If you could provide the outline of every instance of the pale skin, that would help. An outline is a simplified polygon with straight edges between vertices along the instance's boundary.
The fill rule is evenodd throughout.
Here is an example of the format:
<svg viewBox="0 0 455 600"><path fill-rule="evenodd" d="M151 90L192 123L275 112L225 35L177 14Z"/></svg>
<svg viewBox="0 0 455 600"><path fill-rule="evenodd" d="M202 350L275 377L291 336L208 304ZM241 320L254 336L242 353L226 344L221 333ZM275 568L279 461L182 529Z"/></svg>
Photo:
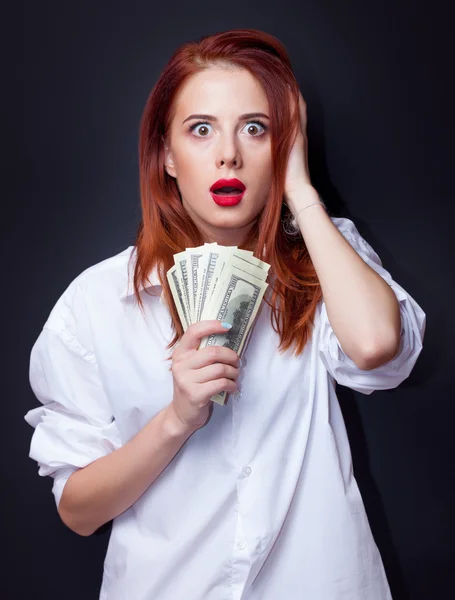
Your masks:
<svg viewBox="0 0 455 600"><path fill-rule="evenodd" d="M268 100L262 87L248 71L241 69L228 70L214 67L192 76L175 101L175 111L165 145L166 153L165 167L169 175L177 179L183 205L204 235L207 242L215 241L223 245L241 245L248 231L266 204L271 183L271 151L270 134L254 119L242 120L238 117L245 113L261 113L268 115ZM285 201L293 214L298 215L297 221L319 278L330 322L343 349L359 368L367 370L377 367L395 357L399 346L401 322L398 302L392 289L355 251L332 222L322 205L308 207L320 198L312 185L308 167L306 103L299 92L299 109L300 123L288 162L285 184ZM216 205L208 192L211 185L218 178L239 178L248 187L241 203L228 209ZM187 119L192 114L204 114L215 118ZM267 127L270 120L261 116L261 120Z"/></svg>
<svg viewBox="0 0 455 600"><path fill-rule="evenodd" d="M321 286L329 320L344 351L361 369L368 370L376 368L392 359L397 353L399 348L401 325L399 303L391 287L359 256L332 222L322 205L308 206L318 201L318 194L311 184L308 167L307 138L306 132L307 118L306 103L299 92L300 127L289 159L285 189L286 201L293 214L297 216L297 221L318 276Z"/></svg>
<svg viewBox="0 0 455 600"><path fill-rule="evenodd" d="M184 206L208 242L215 241L223 245L241 245L248 231L266 204L271 183L270 135L252 120L240 121L238 116L247 113L268 113L268 104L264 91L247 71L210 69L191 79L178 100L167 145L165 168L170 175L177 178ZM212 333L225 331L218 320L194 323L186 331L172 355L174 392L172 401L123 446L73 473L66 483L58 509L63 522L72 530L82 535L88 535L132 506L167 466L188 438L208 420L213 404L209 398L220 391L236 392L239 372L238 356L232 349L221 347L198 349L201 338ZM307 158L306 105L300 93L300 129L297 133L288 164L285 189L286 202L294 215L307 206L297 219L320 281L330 321L344 351L361 369L372 369L391 359L397 353L400 334L399 305L393 292L386 282L360 258L333 224L321 205L308 207L319 198L310 181ZM216 179L236 177L245 183L247 190L241 203L227 210L215 204L207 191ZM193 113L215 115L218 120L197 128L202 140L186 128L196 120L181 123Z"/></svg>
<svg viewBox="0 0 455 600"><path fill-rule="evenodd" d="M165 167L168 174L177 179L183 205L208 242L215 241L222 245L241 245L247 234L267 202L272 180L271 171L272 163L270 134L258 123L258 118L238 119L245 113L258 113L269 114L267 99L261 86L247 71L213 68L194 75L186 84L175 101L173 117L165 146L166 150ZM239 178L247 188L241 204L231 207L219 207L213 200L209 192L210 187L218 178ZM215 117L217 121L193 118L183 123L192 114L203 114ZM266 118L259 118L267 127L270 121ZM190 130L199 121L203 123Z"/></svg>

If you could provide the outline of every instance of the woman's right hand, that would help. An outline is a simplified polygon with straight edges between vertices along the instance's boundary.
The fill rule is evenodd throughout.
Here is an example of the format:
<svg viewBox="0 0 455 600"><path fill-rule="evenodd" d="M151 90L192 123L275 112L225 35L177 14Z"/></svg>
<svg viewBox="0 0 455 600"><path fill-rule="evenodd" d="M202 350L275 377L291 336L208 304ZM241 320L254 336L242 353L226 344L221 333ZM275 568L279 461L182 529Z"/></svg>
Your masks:
<svg viewBox="0 0 455 600"><path fill-rule="evenodd" d="M235 393L238 389L236 380L239 374L239 355L233 350L223 346L212 346L198 349L202 338L213 333L226 333L227 329L222 326L220 320L205 320L193 324L188 327L174 351L172 357L172 367L174 391L172 403L168 406L183 427L191 431L201 428L208 420L213 402L209 399L214 395L224 390L230 393Z"/></svg>

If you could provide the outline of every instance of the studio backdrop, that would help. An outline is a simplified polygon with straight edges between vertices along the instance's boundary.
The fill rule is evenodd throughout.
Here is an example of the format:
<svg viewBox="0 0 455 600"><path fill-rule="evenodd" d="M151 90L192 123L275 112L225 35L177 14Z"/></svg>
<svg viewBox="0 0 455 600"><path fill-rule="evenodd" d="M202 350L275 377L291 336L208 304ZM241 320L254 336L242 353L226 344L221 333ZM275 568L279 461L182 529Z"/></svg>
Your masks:
<svg viewBox="0 0 455 600"><path fill-rule="evenodd" d="M151 88L176 47L200 36L233 28L252 27L272 33L286 46L308 110L309 167L313 183L333 215L350 218L380 256L384 267L415 298L428 316L424 348L410 377L395 389L364 395L339 385L337 390L353 453L354 470L395 600L426 600L447 597L452 587L454 523L453 441L455 344L452 312L455 298L453 151L455 98L450 84L453 50L448 2L332 0L224 5L210 3L64 2L22 2L22 11L11 23L16 44L8 59L19 99L11 99L3 126L12 139L7 146L8 168L3 203L3 317L4 327L2 470L4 569L1 598L97 599L110 526L87 538L76 535L60 521L51 491L52 479L37 476L37 464L28 457L32 429L24 420L24 413L38 405L28 382L30 350L58 297L81 271L133 244L140 218L137 145L140 117Z"/></svg>

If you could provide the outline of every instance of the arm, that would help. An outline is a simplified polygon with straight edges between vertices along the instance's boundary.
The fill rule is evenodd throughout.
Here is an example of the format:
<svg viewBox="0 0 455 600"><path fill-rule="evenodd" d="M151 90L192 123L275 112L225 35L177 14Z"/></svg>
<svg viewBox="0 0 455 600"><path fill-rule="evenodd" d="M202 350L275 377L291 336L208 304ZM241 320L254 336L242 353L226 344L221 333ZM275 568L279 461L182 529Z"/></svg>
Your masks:
<svg viewBox="0 0 455 600"><path fill-rule="evenodd" d="M317 205L298 213L297 221L319 278L329 319L344 351L361 369L369 370L377 367L393 358L398 353L401 326L399 304L393 291L387 283L360 257L334 225L322 205ZM318 200L318 195L315 189L310 185L301 187L299 194L291 199L296 212Z"/></svg>
<svg viewBox="0 0 455 600"><path fill-rule="evenodd" d="M395 356L399 350L401 325L399 304L389 285L359 256L333 224L322 205L308 206L319 200L317 192L311 184L308 161L307 112L306 103L299 89L298 100L291 92L289 100L292 107L299 115L299 122L287 166L284 190L288 205L296 218L320 282L330 322L344 352L361 369L374 369L387 362Z"/></svg>
<svg viewBox="0 0 455 600"><path fill-rule="evenodd" d="M126 444L105 456L99 458L85 467L74 472L65 484L58 508L61 519L71 530L83 536L91 535L101 526L126 510L139 498L167 466L194 431L186 428L176 416L172 404L161 411Z"/></svg>

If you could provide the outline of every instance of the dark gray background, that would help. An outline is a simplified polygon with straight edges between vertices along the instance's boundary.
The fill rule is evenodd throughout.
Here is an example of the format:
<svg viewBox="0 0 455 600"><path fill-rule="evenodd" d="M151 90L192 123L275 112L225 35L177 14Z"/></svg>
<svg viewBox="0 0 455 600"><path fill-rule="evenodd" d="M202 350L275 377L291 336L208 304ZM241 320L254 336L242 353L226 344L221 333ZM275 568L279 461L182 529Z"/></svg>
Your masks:
<svg viewBox="0 0 455 600"><path fill-rule="evenodd" d="M32 430L22 416L37 403L28 383L29 352L55 302L73 278L85 268L132 245L140 217L137 154L139 120L149 92L176 46L200 36L237 27L253 27L273 33L285 44L308 107L309 158L312 181L335 216L348 216L381 257L387 270L416 299L428 315L424 349L411 376L399 388L365 396L342 387L337 387L351 442L355 470L374 535L382 555L395 600L420 600L446 597L452 584L455 494L453 476L454 366L455 351L452 309L454 298L453 163L454 155L453 28L448 1L414 2L410 0L323 0L265 3L93 2L30 1L15 4L16 15L4 16L6 77L12 80L2 97L6 107L2 121L7 150L2 209L4 340L2 467L3 543L6 556L1 597L97 600L109 530L83 539L60 522L51 491L52 478L38 478L36 463L27 458Z"/></svg>

